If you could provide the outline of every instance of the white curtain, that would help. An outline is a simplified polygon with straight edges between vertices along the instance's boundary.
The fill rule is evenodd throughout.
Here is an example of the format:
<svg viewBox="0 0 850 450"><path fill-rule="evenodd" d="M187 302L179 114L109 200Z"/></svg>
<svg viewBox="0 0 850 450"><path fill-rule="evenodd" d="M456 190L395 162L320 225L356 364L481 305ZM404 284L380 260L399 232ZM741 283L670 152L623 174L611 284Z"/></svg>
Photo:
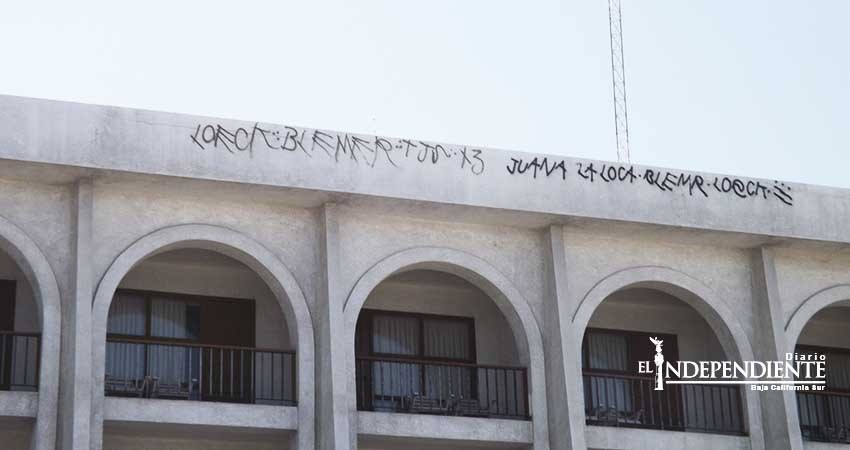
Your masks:
<svg viewBox="0 0 850 450"><path fill-rule="evenodd" d="M396 355L407 355L414 356L419 353L420 344L419 323L418 319L409 317L389 316L376 315L373 320L373 352L378 353L384 353ZM406 363L386 362L375 362L373 366L373 391L376 396L409 396L415 393L421 393L421 385L420 366Z"/></svg>
<svg viewBox="0 0 850 450"><path fill-rule="evenodd" d="M144 336L145 332L145 304L144 297L138 295L128 294L117 294L112 301L108 317L107 329L107 333Z"/></svg>
<svg viewBox="0 0 850 450"><path fill-rule="evenodd" d="M470 329L468 323L464 321L424 319L423 323L424 327L424 344L425 356L468 360L471 356L470 339Z"/></svg>
<svg viewBox="0 0 850 450"><path fill-rule="evenodd" d="M187 312L187 303L179 301L175 301L162 298L153 298L151 304L151 335L157 337L162 337L186 339L189 335L186 318Z"/></svg>
<svg viewBox="0 0 850 450"><path fill-rule="evenodd" d="M149 375L159 378L160 382L174 383L181 382L185 383L189 381L189 360L190 352L189 348L164 345L151 345L148 354ZM160 298L153 298L151 302L151 336L156 337L161 337L183 339L190 338L187 326L187 303ZM197 374L192 376L197 379Z"/></svg>
<svg viewBox="0 0 850 450"><path fill-rule="evenodd" d="M624 371L628 370L628 356L627 338L623 335L603 333L587 333L587 341L589 361L589 369Z"/></svg>
<svg viewBox="0 0 850 450"><path fill-rule="evenodd" d="M617 334L605 333L595 333L591 332L586 335L587 343L589 369L619 371L628 371L628 341L626 336ZM592 377L589 388L590 402L595 402L592 407L595 408L612 409L623 412L631 412L633 408L632 401L632 386L627 380L604 377Z"/></svg>
<svg viewBox="0 0 850 450"><path fill-rule="evenodd" d="M107 332L118 334L144 336L145 332L145 302L142 296L130 294L117 294L111 303L107 325ZM107 376L120 379L138 380L144 377L144 345L139 344L107 342L105 363Z"/></svg>
<svg viewBox="0 0 850 450"><path fill-rule="evenodd" d="M419 351L419 327L417 318L385 316L375 315L373 323L373 351L376 353L382 353L400 355L416 355Z"/></svg>
<svg viewBox="0 0 850 450"><path fill-rule="evenodd" d="M29 336L6 336L4 343L11 342L11 345L7 344L0 348L0 352L5 363L11 367L11 371L10 390L33 390L33 386L37 385L38 381L38 374L36 370L39 343L37 337ZM4 365L0 365L1 371Z"/></svg>
<svg viewBox="0 0 850 450"><path fill-rule="evenodd" d="M423 322L424 346L425 356L464 360L469 360L471 356L470 328L467 321L426 319ZM477 375L474 369L448 366L428 366L425 370L426 390L430 396L445 398L471 398L472 382L472 377Z"/></svg>

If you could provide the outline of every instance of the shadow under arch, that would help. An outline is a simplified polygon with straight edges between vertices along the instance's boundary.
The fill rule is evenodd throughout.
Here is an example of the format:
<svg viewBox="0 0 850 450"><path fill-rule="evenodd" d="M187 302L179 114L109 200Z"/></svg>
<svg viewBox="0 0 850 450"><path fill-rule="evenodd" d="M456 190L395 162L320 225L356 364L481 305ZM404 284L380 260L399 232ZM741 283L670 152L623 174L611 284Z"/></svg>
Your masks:
<svg viewBox="0 0 850 450"><path fill-rule="evenodd" d="M719 297L704 283L685 273L668 267L658 266L639 266L625 269L612 273L599 281L584 295L572 317L573 342L575 354L580 355L584 332L594 312L602 302L616 292L633 288L648 288L666 293L684 302L696 310L707 322L717 337L727 357L740 361L754 359L754 354L749 338L737 317ZM760 450L765 448L761 423L760 404L757 392L744 388L746 418L752 450ZM575 361L578 373L581 373L580 361Z"/></svg>
<svg viewBox="0 0 850 450"><path fill-rule="evenodd" d="M186 248L210 250L223 254L243 263L252 270L265 282L276 298L290 327L294 326L297 356L298 430L297 434L298 448L313 448L315 439L314 424L315 392L313 380L314 372L314 338L312 320L302 291L293 275L280 259L260 243L245 235L225 227L203 224L187 224L163 228L142 237L120 253L107 270L97 287L92 312L92 362L93 380L91 434L92 448L99 449L102 445L106 329L109 309L116 289L127 273L144 260L159 253Z"/></svg>
<svg viewBox="0 0 850 450"><path fill-rule="evenodd" d="M24 273L31 287L38 307L41 329L41 347L38 398L38 407L33 435L32 448L39 450L53 449L56 444L56 433L58 410L58 397L60 354L61 306L59 290L55 275L46 258L37 245L21 228L0 216L0 250L8 254Z"/></svg>
<svg viewBox="0 0 850 450"><path fill-rule="evenodd" d="M549 445L546 386L544 357L541 331L530 307L520 292L509 279L488 262L474 255L458 250L441 247L413 247L387 256L367 270L357 281L348 296L344 306L345 343L348 348L346 352L350 377L347 391L349 395L348 406L351 411L356 410L355 381L353 376L355 369L354 341L356 323L361 309L372 291L385 279L395 274L420 269L425 269L453 274L464 279L480 289L495 303L511 327L522 362L528 365L530 374L531 407L533 423L534 449L548 449Z"/></svg>
<svg viewBox="0 0 850 450"><path fill-rule="evenodd" d="M814 315L823 309L841 301L850 300L850 285L846 284L839 284L820 290L804 300L790 316L785 326L785 334L789 351L793 351L805 325L811 320Z"/></svg>

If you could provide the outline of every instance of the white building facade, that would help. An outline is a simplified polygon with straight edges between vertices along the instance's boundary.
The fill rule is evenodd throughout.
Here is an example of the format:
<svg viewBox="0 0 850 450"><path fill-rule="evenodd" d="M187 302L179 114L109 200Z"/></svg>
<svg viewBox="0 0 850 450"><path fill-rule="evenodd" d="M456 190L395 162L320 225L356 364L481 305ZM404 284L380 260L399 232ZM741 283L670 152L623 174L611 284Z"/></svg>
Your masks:
<svg viewBox="0 0 850 450"><path fill-rule="evenodd" d="M0 97L0 442L9 449L403 449L414 448L639 449L840 449L850 443L850 191L826 187L303 128L12 97ZM756 391L741 385L684 385L658 392L636 366L656 353L648 337L662 338L667 360L782 360L788 352L827 355L827 389L818 392Z"/></svg>

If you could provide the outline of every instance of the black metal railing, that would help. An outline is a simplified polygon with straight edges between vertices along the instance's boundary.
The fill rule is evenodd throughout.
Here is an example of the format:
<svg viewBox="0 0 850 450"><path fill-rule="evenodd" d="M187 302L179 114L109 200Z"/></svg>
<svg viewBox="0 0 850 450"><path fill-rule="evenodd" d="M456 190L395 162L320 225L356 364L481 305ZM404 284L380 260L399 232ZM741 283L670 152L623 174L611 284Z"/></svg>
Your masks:
<svg viewBox="0 0 850 450"><path fill-rule="evenodd" d="M35 333L0 331L0 390L29 391L38 391L40 357L40 333Z"/></svg>
<svg viewBox="0 0 850 450"><path fill-rule="evenodd" d="M590 425L640 428L742 435L746 434L742 410L742 394L739 386L730 385L666 384L663 391L654 391L655 382L653 378L602 373L585 371L583 375L586 423Z"/></svg>
<svg viewBox="0 0 850 450"><path fill-rule="evenodd" d="M807 440L814 441L850 444L850 393L807 391L797 391L797 405L802 436Z"/></svg>
<svg viewBox="0 0 850 450"><path fill-rule="evenodd" d="M111 396L121 396L193 400L216 402L292 405L296 405L296 367L295 352L232 346L217 346L136 339L108 338L106 346L106 363L105 394Z"/></svg>
<svg viewBox="0 0 850 450"><path fill-rule="evenodd" d="M357 405L359 410L498 418L529 419L527 370L523 367L505 367L399 358L356 357Z"/></svg>

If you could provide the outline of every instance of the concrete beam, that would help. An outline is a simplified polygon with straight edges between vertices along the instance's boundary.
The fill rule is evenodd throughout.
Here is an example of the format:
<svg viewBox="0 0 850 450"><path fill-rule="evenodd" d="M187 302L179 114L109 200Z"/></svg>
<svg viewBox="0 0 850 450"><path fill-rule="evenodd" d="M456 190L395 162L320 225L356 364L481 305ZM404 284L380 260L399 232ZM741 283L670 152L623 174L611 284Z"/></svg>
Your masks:
<svg viewBox="0 0 850 450"><path fill-rule="evenodd" d="M786 352L793 351L787 344L785 333L783 308L779 294L777 275L772 250L763 246L752 250L753 317L756 322L753 331L754 352L757 360L784 360ZM780 450L802 450L803 446L796 405L795 393L791 391L760 391L762 423L766 448Z"/></svg>
<svg viewBox="0 0 850 450"><path fill-rule="evenodd" d="M349 374L346 368L346 352L351 350L346 346L343 314L345 294L341 289L340 274L339 235L336 205L327 204L320 210L320 279L318 285L316 313L316 381L317 393L316 416L316 442L318 450L348 450L357 448L356 423L356 411L350 411L346 391L349 381L348 377L354 378L354 374Z"/></svg>
<svg viewBox="0 0 850 450"><path fill-rule="evenodd" d="M91 401L92 388L91 379L91 314L93 298L92 257L92 228L94 201L94 189L90 179L81 179L76 183L73 208L74 222L73 241L74 245L73 274L73 290L67 311L63 318L65 322L62 348L64 368L61 372L61 385L66 394L62 396L63 403L60 409L62 427L60 440L62 449L71 450L88 450L91 444L90 427Z"/></svg>
<svg viewBox="0 0 850 450"><path fill-rule="evenodd" d="M580 371L575 362L581 360L570 340L572 323L570 312L578 306L568 296L567 265L563 228L559 226L550 226L545 233L544 251L549 272L547 277L549 294L545 306L546 310L543 335L547 376L547 390L550 398L561 399L555 407L549 407L549 423L550 445L553 450L585 449L584 425L585 421L583 410L584 401L582 390L577 388L583 384Z"/></svg>

